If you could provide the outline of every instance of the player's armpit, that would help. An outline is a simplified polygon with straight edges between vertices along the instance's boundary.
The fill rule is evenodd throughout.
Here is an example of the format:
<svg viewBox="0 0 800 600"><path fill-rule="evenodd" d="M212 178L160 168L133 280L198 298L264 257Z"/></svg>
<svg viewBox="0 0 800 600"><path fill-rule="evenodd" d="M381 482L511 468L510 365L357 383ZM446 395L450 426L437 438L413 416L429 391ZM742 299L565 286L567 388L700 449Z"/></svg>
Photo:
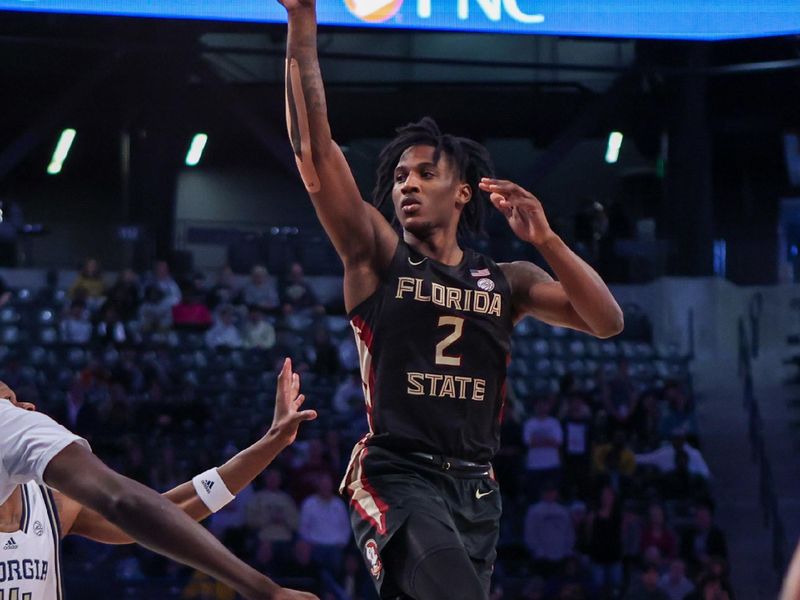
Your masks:
<svg viewBox="0 0 800 600"><path fill-rule="evenodd" d="M514 321L517 322L528 315L551 325L564 327L592 334L591 329L575 310L561 284L553 279L547 272L532 263L524 261L499 264L511 287Z"/></svg>

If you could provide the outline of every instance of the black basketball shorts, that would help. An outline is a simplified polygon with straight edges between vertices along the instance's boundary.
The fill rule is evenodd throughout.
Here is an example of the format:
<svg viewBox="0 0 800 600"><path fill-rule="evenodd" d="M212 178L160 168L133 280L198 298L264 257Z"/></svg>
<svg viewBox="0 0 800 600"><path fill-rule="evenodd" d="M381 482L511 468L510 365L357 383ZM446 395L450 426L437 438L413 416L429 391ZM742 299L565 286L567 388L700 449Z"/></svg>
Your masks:
<svg viewBox="0 0 800 600"><path fill-rule="evenodd" d="M502 504L499 489L492 470L464 470L428 464L414 455L403 455L380 448L359 443L354 450L340 490L349 503L351 522L357 544L381 598L395 598L400 594L392 582L392 575L385 572L381 554L393 536L405 523L412 513L420 512L432 517L445 525L452 533L451 545L461 545L466 551L487 594L495 561ZM441 533L434 533L436 539L430 539L431 546L443 544ZM415 537L425 539L426 531L414 532ZM423 557L408 557L413 561Z"/></svg>

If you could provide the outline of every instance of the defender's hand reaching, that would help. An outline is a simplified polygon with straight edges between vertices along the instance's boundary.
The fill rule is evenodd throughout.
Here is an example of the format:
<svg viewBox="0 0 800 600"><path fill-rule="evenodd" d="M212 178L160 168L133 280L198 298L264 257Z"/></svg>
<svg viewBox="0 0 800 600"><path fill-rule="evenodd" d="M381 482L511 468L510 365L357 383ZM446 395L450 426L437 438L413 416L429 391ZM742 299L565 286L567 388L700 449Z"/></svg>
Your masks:
<svg viewBox="0 0 800 600"><path fill-rule="evenodd" d="M271 428L288 445L295 441L300 422L316 419L317 415L316 411L312 410L301 411L300 409L305 399L304 395L300 393L300 376L292 371L291 358L286 358L278 378L274 416Z"/></svg>
<svg viewBox="0 0 800 600"><path fill-rule="evenodd" d="M537 246L545 243L555 236L547 220L541 203L534 195L513 182L488 178L482 178L479 185L482 190L489 193L492 204L506 217L513 232L521 239Z"/></svg>

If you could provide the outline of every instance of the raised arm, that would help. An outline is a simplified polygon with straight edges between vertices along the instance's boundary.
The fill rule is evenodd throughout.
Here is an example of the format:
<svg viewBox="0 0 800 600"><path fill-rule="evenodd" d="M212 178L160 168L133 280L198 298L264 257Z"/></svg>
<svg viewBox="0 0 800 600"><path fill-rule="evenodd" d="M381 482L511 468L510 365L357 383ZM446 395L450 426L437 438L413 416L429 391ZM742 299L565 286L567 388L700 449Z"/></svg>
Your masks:
<svg viewBox="0 0 800 600"><path fill-rule="evenodd" d="M280 452L292 443L296 437L300 423L317 418L314 410L300 410L305 398L300 392L300 379L298 374L292 372L291 360L287 358L279 375L273 421L267 433L258 441L237 454L218 469L219 475L230 492L236 495L264 471ZM136 542L133 538L96 511L84 507L65 497L61 501L63 535L75 534L108 544L124 544ZM188 481L162 494L195 521L203 520L212 513L197 494L192 482Z"/></svg>
<svg viewBox="0 0 800 600"><path fill-rule="evenodd" d="M287 125L292 146L303 181L310 195L318 216L346 268L377 271L388 263L397 242L397 236L381 214L371 205L364 202L341 150L332 138L328 119L325 95L317 53L317 25L315 0L280 0L288 13L288 28L286 70L286 95ZM345 300L349 305L364 298L349 298L345 281ZM365 282L368 289L371 284L377 285L377 280Z"/></svg>
<svg viewBox="0 0 800 600"><path fill-rule="evenodd" d="M189 518L202 519L210 513L197 495L191 482L183 484L163 496L114 472L83 447L73 443L51 460L45 472L45 482L59 491L59 508L64 526L68 531L108 543L129 543L135 541L155 551L205 572L235 589L246 598L282 600L316 598L311 594L283 589L236 558L209 533ZM219 469L220 475L228 488L234 493L238 492L269 464L279 452L294 440L299 423L316 417L315 411L299 411L304 398L299 393L299 377L291 372L291 364L287 359L280 377L273 426L264 438L229 461Z"/></svg>
<svg viewBox="0 0 800 600"><path fill-rule="evenodd" d="M577 329L601 338L606 338L618 334L623 329L623 314L607 286L597 272L571 250L550 228L539 200L532 194L512 182L485 178L479 186L490 194L491 202L507 219L514 233L521 239L534 245L556 274L557 282L540 268L528 262L515 262L502 265L503 270L511 285L516 319L529 315L551 324Z"/></svg>

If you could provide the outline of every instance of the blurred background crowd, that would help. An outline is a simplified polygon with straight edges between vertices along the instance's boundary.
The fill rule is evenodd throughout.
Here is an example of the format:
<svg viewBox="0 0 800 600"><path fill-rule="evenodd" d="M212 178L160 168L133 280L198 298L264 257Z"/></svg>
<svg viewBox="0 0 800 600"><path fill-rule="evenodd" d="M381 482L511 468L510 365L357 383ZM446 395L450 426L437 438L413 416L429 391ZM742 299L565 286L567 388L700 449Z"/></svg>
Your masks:
<svg viewBox="0 0 800 600"><path fill-rule="evenodd" d="M210 529L242 558L288 585L311 589L327 600L375 598L370 579L352 539L346 505L336 492L353 445L366 431L358 357L351 329L338 304L323 305L299 261L273 276L260 264L240 276L225 265L215 273L190 273L174 278L166 261L156 261L149 272L105 274L96 259L87 259L68 286L58 288L58 273L49 272L39 290L5 287L0 300L1 379L91 443L94 451L113 467L162 492L229 457L262 436L271 420L277 371L286 355L292 357L310 406L319 412L318 420L303 426L299 440L231 504L207 522ZM526 319L514 331L508 405L503 424L503 447L493 464L503 493L504 513L492 594L494 599L638 599L731 598L725 534L715 524L709 469L703 457L688 361L673 348L654 339L647 319L637 305L624 307L629 327L620 338L602 341ZM82 598L107 598L113 593L141 597L150 589L171 589L169 597L234 599L232 590L135 547L114 548L68 537L65 543L66 582ZM114 578L95 577L110 568Z"/></svg>

